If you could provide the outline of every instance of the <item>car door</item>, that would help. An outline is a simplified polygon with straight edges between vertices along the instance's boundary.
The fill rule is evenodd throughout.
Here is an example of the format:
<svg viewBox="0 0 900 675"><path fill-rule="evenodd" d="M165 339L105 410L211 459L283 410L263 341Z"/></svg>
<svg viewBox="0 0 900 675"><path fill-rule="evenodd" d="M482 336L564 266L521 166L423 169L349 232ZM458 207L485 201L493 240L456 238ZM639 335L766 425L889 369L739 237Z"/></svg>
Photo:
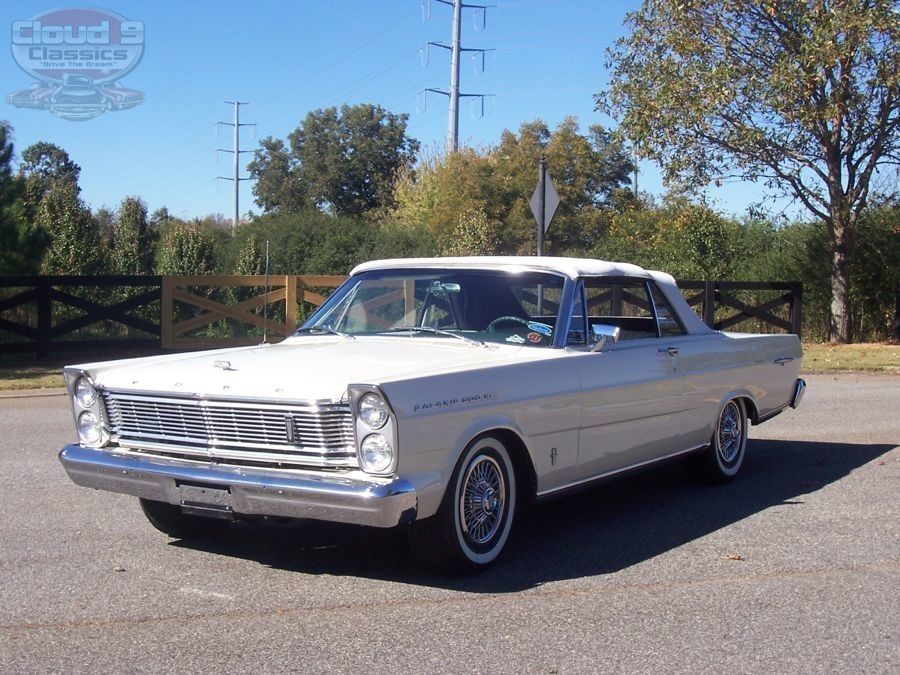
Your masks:
<svg viewBox="0 0 900 675"><path fill-rule="evenodd" d="M569 352L576 359L582 394L582 420L579 437L578 465L580 477L584 479L648 462L680 450L679 441L683 386L677 367L678 351L677 336L661 333L650 285L643 279L597 277L583 279L578 292L571 322ZM618 341L609 340L599 351L593 351L592 328L596 323L619 328Z"/></svg>

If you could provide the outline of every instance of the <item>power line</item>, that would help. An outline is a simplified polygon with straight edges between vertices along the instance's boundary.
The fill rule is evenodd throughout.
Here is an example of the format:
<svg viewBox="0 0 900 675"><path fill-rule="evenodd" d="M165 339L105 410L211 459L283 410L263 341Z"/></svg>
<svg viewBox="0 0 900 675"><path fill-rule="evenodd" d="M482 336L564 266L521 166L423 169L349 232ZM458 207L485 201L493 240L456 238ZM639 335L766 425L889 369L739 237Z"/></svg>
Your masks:
<svg viewBox="0 0 900 675"><path fill-rule="evenodd" d="M225 103L233 105L234 109L234 113L233 122L217 122L218 125L233 126L233 150L222 149L218 149L217 152L233 153L233 177L217 177L217 180L229 180L233 181L233 205L234 211L232 225L232 237L239 222L239 182L251 179L248 177L240 177L239 173L240 165L239 158L240 154L252 152L248 150L240 150L239 132L241 126L256 126L251 123L240 123L239 118L239 110L241 105L247 105L249 102L243 102L237 101L225 101Z"/></svg>

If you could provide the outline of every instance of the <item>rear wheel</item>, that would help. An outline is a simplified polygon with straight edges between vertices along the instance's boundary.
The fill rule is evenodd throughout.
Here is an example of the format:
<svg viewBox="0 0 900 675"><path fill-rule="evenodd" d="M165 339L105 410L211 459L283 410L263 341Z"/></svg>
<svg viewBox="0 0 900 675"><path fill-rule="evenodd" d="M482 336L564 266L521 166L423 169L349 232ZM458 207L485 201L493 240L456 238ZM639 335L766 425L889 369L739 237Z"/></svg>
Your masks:
<svg viewBox="0 0 900 675"><path fill-rule="evenodd" d="M455 574L470 574L481 570L493 563L503 550L512 527L516 506L516 478L509 452L503 442L492 436L485 436L472 443L464 453L455 470L438 513L430 518L412 523L408 531L412 549L421 562L439 571Z"/></svg>
<svg viewBox="0 0 900 675"><path fill-rule="evenodd" d="M707 482L718 483L728 482L738 474L742 466L748 441L748 419L745 405L741 399L731 399L725 403L717 418L710 444L696 459L696 465L699 477Z"/></svg>
<svg viewBox="0 0 900 675"><path fill-rule="evenodd" d="M204 536L219 533L229 525L229 521L184 514L180 507L166 503L141 498L139 501L144 514L154 528L172 537L183 539Z"/></svg>

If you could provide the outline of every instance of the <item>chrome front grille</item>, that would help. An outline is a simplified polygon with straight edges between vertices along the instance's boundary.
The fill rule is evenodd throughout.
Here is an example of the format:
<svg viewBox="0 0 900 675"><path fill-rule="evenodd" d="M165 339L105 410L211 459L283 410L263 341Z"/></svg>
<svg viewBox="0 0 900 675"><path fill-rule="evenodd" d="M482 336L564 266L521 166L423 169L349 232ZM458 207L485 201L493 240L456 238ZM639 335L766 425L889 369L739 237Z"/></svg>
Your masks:
<svg viewBox="0 0 900 675"><path fill-rule="evenodd" d="M192 458L206 458L220 462L274 465L358 466L353 437L353 424L349 406L340 404L312 405L269 404L226 400L168 397L104 391L103 397L113 440L125 448Z"/></svg>

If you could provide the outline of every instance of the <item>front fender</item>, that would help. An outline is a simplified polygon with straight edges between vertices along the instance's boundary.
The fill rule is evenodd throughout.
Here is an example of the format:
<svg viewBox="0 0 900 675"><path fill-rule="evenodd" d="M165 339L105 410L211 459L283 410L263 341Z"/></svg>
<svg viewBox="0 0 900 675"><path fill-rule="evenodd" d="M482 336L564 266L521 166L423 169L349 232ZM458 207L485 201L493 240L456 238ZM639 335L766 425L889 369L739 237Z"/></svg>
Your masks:
<svg viewBox="0 0 900 675"><path fill-rule="evenodd" d="M454 470L465 449L478 437L492 432L503 431L514 434L528 449L527 437L518 423L510 417L502 414L492 414L472 419L463 425L446 451L439 459L434 472L429 472L427 481L417 480L425 476L416 476L412 481L417 487L418 503L417 518L426 518L436 513L439 508L448 487Z"/></svg>

